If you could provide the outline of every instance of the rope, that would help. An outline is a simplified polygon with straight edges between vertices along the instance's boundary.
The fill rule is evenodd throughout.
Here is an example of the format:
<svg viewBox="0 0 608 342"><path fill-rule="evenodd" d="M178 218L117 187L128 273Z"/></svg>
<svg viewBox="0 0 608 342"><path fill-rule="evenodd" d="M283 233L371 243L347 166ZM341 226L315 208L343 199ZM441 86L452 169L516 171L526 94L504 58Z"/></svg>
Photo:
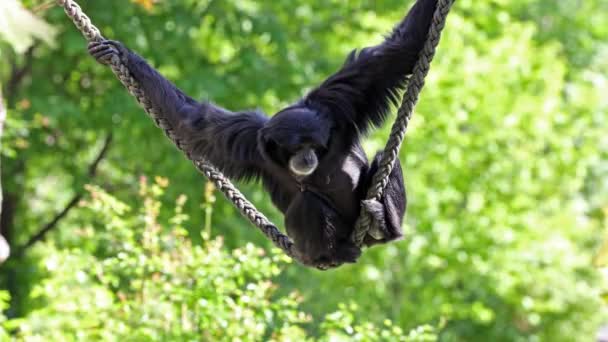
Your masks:
<svg viewBox="0 0 608 342"><path fill-rule="evenodd" d="M373 178L372 183L368 191L366 200L379 201L389 181L390 176L402 145L412 114L420 93L425 83L425 79L430 69L430 65L434 56L449 12L455 0L439 0L433 18L425 44L414 67L412 76L408 81L408 86L399 109L380 162L380 166ZM365 210L365 206L361 206L361 212L352 235L353 242L358 246L362 246L365 237L374 224L371 214Z"/></svg>
<svg viewBox="0 0 608 342"><path fill-rule="evenodd" d="M112 71L129 92L133 96L155 123L165 134L193 163L197 169L215 184L216 188L220 190L249 221L257 227L272 241L274 245L282 250L289 256L302 263L302 259L295 250L292 242L288 236L284 234L271 222L218 170L205 160L199 157L195 158L186 150L169 123L157 109L153 107L136 80L131 75L127 67L121 60L119 56L113 55L110 65ZM386 186L405 134L412 112L421 90L443 28L445 24L445 19L454 0L439 0L429 32L427 40L416 65L405 96L395 122L378 171L374 176L372 185L368 191L367 199L379 200ZM57 0L57 4L63 7L66 14L89 42L105 40L100 31L91 21L74 0ZM373 225L371 215L362 208L361 215L356 224L352 238L356 245L361 247L365 236ZM339 264L318 264L313 266L324 269L340 266Z"/></svg>

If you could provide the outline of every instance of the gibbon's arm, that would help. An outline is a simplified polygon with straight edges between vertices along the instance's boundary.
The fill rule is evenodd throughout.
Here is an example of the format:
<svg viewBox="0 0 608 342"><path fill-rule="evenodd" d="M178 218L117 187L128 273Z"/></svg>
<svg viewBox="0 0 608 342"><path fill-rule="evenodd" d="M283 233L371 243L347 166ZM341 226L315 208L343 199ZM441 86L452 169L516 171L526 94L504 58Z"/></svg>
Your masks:
<svg viewBox="0 0 608 342"><path fill-rule="evenodd" d="M235 179L245 180L261 176L261 162L262 158L257 148L257 135L258 131L268 119L265 115L255 112L246 112L234 113L206 102L200 103L187 96L173 84L161 75L142 58L129 50L120 43L115 41L103 41L89 44L89 51L101 64L108 64L112 55L118 54L130 71L133 78L139 83L147 98L151 101L153 106L161 111L161 116L168 120L176 135L182 143L186 151L194 156L201 156L210 162L229 177Z"/></svg>
<svg viewBox="0 0 608 342"><path fill-rule="evenodd" d="M393 30L381 44L351 52L344 65L338 72L331 76L304 98L304 103L312 107L328 112L334 119L336 123L344 122L354 124L357 131L364 133L373 125L381 125L387 115L390 104L398 104L400 91L404 88L407 76L412 72L420 51L424 45L436 6L438 0L418 0L407 15Z"/></svg>

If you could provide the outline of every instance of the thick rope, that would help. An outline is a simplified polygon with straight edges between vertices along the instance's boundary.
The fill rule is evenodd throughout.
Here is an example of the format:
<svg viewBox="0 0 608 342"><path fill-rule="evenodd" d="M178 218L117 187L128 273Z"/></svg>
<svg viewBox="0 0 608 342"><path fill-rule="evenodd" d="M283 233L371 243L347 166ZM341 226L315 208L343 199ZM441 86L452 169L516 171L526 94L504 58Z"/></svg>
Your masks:
<svg viewBox="0 0 608 342"><path fill-rule="evenodd" d="M434 56L449 12L455 0L439 0L434 15L425 44L414 67L412 76L408 81L408 85L391 132L389 139L385 147L379 168L373 178L372 183L368 191L366 200L379 201L389 181L390 176L402 145L412 114L420 93L425 83L425 79L430 69L430 65ZM372 216L362 207L361 212L352 235L352 239L357 246L362 246L365 237L374 225Z"/></svg>
<svg viewBox="0 0 608 342"><path fill-rule="evenodd" d="M110 65L113 72L130 93L144 109L158 127L162 129L166 136L193 162L197 169L213 182L218 189L238 208L242 215L246 217L268 237L275 245L295 260L302 262L302 258L298 256L289 237L283 233L271 222L218 170L206 161L200 158L195 158L185 149L167 120L163 116L150 102L137 82L131 75L126 65L121 61L119 56L113 55ZM380 164L380 168L374 177L372 185L368 191L367 199L379 200L386 186L405 134L412 112L422 88L439 40L441 31L445 24L445 19L454 0L440 0L432 22L426 44L414 69L413 75L408 84L408 88L385 150ZM88 41L101 41L105 39L76 2L72 0L57 0L58 5L62 6L65 12ZM361 248L364 238L374 223L369 213L362 209L360 217L353 232L352 239ZM318 264L314 267L324 269L340 266L339 264Z"/></svg>

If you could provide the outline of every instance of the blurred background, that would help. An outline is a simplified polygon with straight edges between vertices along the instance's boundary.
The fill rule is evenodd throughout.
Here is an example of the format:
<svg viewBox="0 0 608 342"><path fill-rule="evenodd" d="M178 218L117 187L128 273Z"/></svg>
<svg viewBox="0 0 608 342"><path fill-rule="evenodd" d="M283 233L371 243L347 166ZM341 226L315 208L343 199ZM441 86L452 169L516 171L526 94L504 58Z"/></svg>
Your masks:
<svg viewBox="0 0 608 342"><path fill-rule="evenodd" d="M454 6L401 153L409 200L404 241L367 250L357 264L326 272L304 268L286 259L209 184L148 119L107 68L97 64L86 53L86 42L54 1L0 0L0 65L2 136L2 201L0 250L12 253L0 267L0 340L51 341L263 341L353 341L593 341L607 320L607 283L602 268L608 264L608 247L602 247L608 220L608 2L600 0L458 0ZM270 114L296 99L338 68L352 48L375 44L409 10L412 0L266 0L128 0L83 1L78 1L107 38L119 40L139 53L192 97L214 101L230 109L259 108ZM281 226L282 219L258 184L242 185L246 195ZM369 154L384 146L391 126L387 125L365 140Z"/></svg>

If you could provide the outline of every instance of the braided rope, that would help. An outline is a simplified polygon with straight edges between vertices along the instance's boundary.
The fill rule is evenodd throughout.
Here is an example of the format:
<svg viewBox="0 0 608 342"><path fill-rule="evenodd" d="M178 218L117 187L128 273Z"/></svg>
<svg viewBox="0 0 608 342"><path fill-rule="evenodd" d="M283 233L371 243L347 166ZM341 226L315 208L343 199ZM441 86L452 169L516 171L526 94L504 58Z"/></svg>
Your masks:
<svg viewBox="0 0 608 342"><path fill-rule="evenodd" d="M412 114L420 93L425 83L425 78L428 73L447 18L449 12L455 0L439 0L429 31L426 42L415 66L396 118L394 123L380 163L380 167L374 176L367 194L367 200L375 200L379 201L389 181L390 176L402 145ZM365 237L373 225L373 220L370 213L362 206L361 212L352 235L352 239L357 246L362 246Z"/></svg>
<svg viewBox="0 0 608 342"><path fill-rule="evenodd" d="M121 60L119 56L114 55L110 63L110 67L113 72L129 92L133 96L155 123L165 134L193 163L198 170L214 183L217 188L238 208L242 215L248 218L250 222L260 229L275 245L295 260L302 262L302 258L297 254L289 237L283 233L271 222L218 170L206 161L200 158L195 158L186 150L169 123L157 109L153 107L136 80L131 75L128 68ZM401 107L399 111L377 173L374 176L372 185L368 191L367 198L379 200L386 186L391 172L406 131L412 112L422 88L438 43L440 38L440 34L445 24L445 19L454 0L440 0L432 22L426 44L416 65ZM63 7L66 14L88 41L101 41L105 39L98 28L91 21L74 0L57 0L57 4ZM362 209L352 236L353 241L360 246L373 223L370 214ZM339 264L316 264L317 269L325 269L340 266Z"/></svg>

